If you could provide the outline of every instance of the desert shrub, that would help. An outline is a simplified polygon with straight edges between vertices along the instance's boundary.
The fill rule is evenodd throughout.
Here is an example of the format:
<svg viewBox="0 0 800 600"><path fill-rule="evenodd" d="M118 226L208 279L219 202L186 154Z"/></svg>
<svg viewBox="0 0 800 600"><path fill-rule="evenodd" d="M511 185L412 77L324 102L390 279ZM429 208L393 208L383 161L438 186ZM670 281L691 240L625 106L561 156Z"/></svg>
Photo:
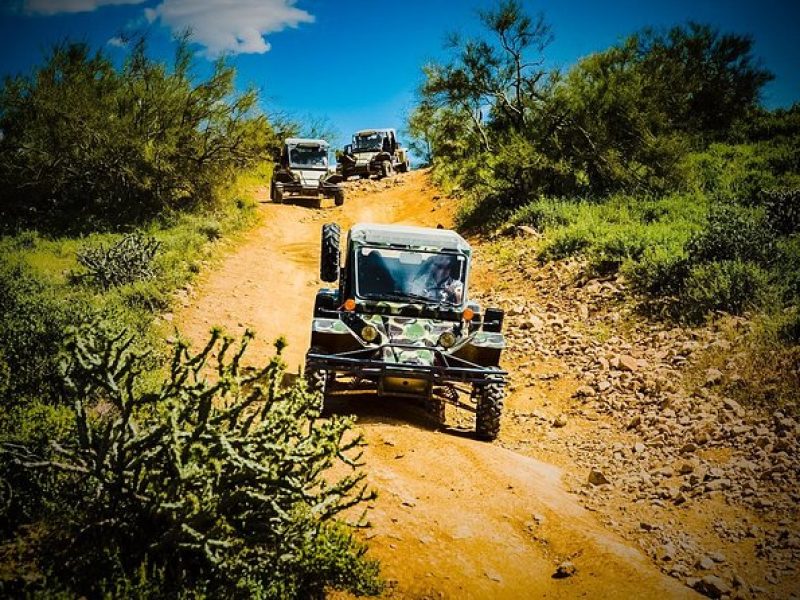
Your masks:
<svg viewBox="0 0 800 600"><path fill-rule="evenodd" d="M71 483L60 474L51 471L23 469L12 462L12 451L16 460L35 459L47 453L52 444L58 444L74 435L74 414L69 407L35 400L30 403L9 407L0 422L0 487L5 482L8 492L5 502L0 502L0 537L6 538L12 535L17 525L24 523L31 523L54 511L64 511L64 504L71 492Z"/></svg>
<svg viewBox="0 0 800 600"><path fill-rule="evenodd" d="M200 226L199 230L209 241L213 241L218 239L222 237L222 227L218 221L212 219L207 221Z"/></svg>
<svg viewBox="0 0 800 600"><path fill-rule="evenodd" d="M153 238L144 236L141 232L135 232L124 236L117 241L107 246L102 244L95 247L84 248L77 253L77 262L87 270L81 277L89 280L102 289L106 290L112 287L139 281L146 281L155 277L154 260L161 244Z"/></svg>
<svg viewBox="0 0 800 600"><path fill-rule="evenodd" d="M710 211L707 222L703 228L688 241L687 252L693 261L702 262L727 260L728 261L746 261L762 264L769 264L776 258L775 237L768 225L762 210L748 208L732 205L719 205Z"/></svg>
<svg viewBox="0 0 800 600"><path fill-rule="evenodd" d="M738 260L722 260L722 261L700 264L691 269L685 281L685 286L681 293L680 303L683 310L683 318L692 321L700 321L708 314L715 311L722 311L739 315L747 309L757 307L763 298L763 294L768 290L768 277L765 271L755 264Z"/></svg>
<svg viewBox="0 0 800 600"><path fill-rule="evenodd" d="M634 227L618 228L608 232L599 239L592 247L589 253L589 269L591 273L598 275L609 275L617 272L624 263L633 260L638 260L649 246L650 240L646 229Z"/></svg>
<svg viewBox="0 0 800 600"><path fill-rule="evenodd" d="M568 201L553 200L540 197L540 198L527 204L515 211L509 220L512 224L519 225L529 225L541 230L549 229L553 227L566 225L569 223L569 219L565 212L564 206Z"/></svg>
<svg viewBox="0 0 800 600"><path fill-rule="evenodd" d="M734 145L717 143L711 145L703 151L690 154L684 159L683 167L690 187L713 198L718 202L729 202L744 201L754 198L761 189L773 187L779 182L769 164L768 158L758 145Z"/></svg>
<svg viewBox="0 0 800 600"><path fill-rule="evenodd" d="M22 264L10 264L0 263L0 344L2 369L11 375L0 379L0 404L6 407L33 398L54 398L58 393L59 374L57 352L67 328L84 318L91 312L88 304L79 296L65 298L54 288L35 276L30 268Z"/></svg>
<svg viewBox="0 0 800 600"><path fill-rule="evenodd" d="M764 190L759 194L758 203L764 208L769 226L779 235L785 236L800 233L800 188L790 189L782 189Z"/></svg>
<svg viewBox="0 0 800 600"><path fill-rule="evenodd" d="M93 53L85 43L63 43L55 47L31 74L7 78L0 87L0 225L10 228L38 227L58 231L92 231L100 228L113 230L130 223L149 219L163 210L184 210L213 205L219 188L233 182L237 171L260 162L276 140L266 118L258 112L256 92L235 93L234 70L224 59L216 62L202 81L193 74L193 55L187 39L182 39L172 66L150 59L142 42L134 43L120 68L101 51Z"/></svg>
<svg viewBox="0 0 800 600"><path fill-rule="evenodd" d="M655 245L646 249L639 260L631 260L624 265L622 271L630 283L634 292L654 296L676 296L683 290L685 279L689 276L690 265L685 255L671 248L661 245Z"/></svg>
<svg viewBox="0 0 800 600"><path fill-rule="evenodd" d="M69 476L80 493L69 519L50 514L48 534L37 550L43 570L73 594L97 596L119 582L135 582L143 565L162 574L162 596L196 593L218 597L319 598L327 586L362 593L380 592L376 564L363 558L364 549L340 521L341 514L371 497L358 470L362 438L350 431L351 421L338 417L319 421L319 400L301 387L280 388L283 368L279 352L262 370L244 369L241 363L251 333L238 345L215 330L203 350L193 356L182 343L177 344L164 381L149 392L140 385L145 357L132 350L136 340L123 333L111 334L99 327L78 330L71 339L64 377L74 405L75 435L36 460L26 448L21 466ZM351 472L332 477L328 470L335 465L352 466Z"/></svg>
<svg viewBox="0 0 800 600"><path fill-rule="evenodd" d="M539 251L539 258L542 260L557 260L581 254L592 245L593 236L593 232L589 229L577 224L555 230L544 242Z"/></svg>
<svg viewBox="0 0 800 600"><path fill-rule="evenodd" d="M139 281L119 287L118 292L124 303L128 307L135 309L142 309L151 312L163 311L169 308L169 299L156 283L151 281Z"/></svg>

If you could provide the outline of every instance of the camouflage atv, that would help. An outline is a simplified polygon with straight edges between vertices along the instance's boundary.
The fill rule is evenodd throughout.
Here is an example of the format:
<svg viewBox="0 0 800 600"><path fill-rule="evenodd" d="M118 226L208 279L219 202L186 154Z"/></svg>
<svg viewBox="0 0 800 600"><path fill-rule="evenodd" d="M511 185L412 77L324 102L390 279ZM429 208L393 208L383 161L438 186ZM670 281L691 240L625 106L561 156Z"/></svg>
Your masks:
<svg viewBox="0 0 800 600"><path fill-rule="evenodd" d="M270 193L272 201L280 203L289 195L317 198L329 197L334 199L335 205L343 205L345 198L344 188L340 185L343 177L328 166L329 143L320 139L289 138L284 141L280 155L273 171Z"/></svg>
<svg viewBox="0 0 800 600"><path fill-rule="evenodd" d="M345 179L351 176L356 175L365 178L375 174L386 178L396 172L405 172L409 170L410 162L407 150L399 145L394 129L370 129L356 132L353 136L351 144L345 146L344 151L339 157L339 162L337 169Z"/></svg>
<svg viewBox="0 0 800 600"><path fill-rule="evenodd" d="M338 391L358 389L376 390L379 395L422 399L442 422L445 403L458 403L459 391L470 397L476 411L476 433L481 439L492 440L498 436L507 373L499 368L499 359L505 343L502 333L503 311L496 308L481 310L478 304L468 301L466 293L472 251L465 240L454 231L413 227L359 224L353 227L348 235L344 268L340 267L340 230L336 224L325 224L322 229L321 279L326 282L338 282L338 288L319 290L316 297L311 336L311 347L306 356L305 375L310 387L320 393L323 402Z"/></svg>

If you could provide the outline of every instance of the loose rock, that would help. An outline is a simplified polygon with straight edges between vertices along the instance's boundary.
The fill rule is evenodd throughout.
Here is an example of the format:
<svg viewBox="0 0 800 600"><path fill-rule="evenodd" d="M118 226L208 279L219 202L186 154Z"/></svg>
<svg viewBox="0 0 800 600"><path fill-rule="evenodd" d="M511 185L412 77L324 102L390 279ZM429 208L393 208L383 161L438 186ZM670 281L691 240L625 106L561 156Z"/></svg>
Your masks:
<svg viewBox="0 0 800 600"><path fill-rule="evenodd" d="M554 574L553 577L558 579L572 577L577 571L576 565L570 561L564 561L558 565Z"/></svg>

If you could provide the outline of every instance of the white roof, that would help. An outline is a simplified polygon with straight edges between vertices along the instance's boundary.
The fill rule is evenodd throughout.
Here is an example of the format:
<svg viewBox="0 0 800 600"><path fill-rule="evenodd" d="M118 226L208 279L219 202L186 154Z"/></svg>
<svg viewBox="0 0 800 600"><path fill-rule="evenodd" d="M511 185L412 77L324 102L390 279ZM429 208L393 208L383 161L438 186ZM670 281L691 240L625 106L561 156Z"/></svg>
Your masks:
<svg viewBox="0 0 800 600"><path fill-rule="evenodd" d="M298 138L288 138L285 140L285 144L290 145L329 146L328 142L322 139Z"/></svg>
<svg viewBox="0 0 800 600"><path fill-rule="evenodd" d="M394 129L386 128L376 128L372 129L366 129L358 131L353 135L357 136L366 135L370 135L376 133L381 133L394 132Z"/></svg>
<svg viewBox="0 0 800 600"><path fill-rule="evenodd" d="M351 239L360 242L387 245L436 248L445 250L470 251L470 246L459 234L451 230L410 226L361 223L353 226L350 231Z"/></svg>

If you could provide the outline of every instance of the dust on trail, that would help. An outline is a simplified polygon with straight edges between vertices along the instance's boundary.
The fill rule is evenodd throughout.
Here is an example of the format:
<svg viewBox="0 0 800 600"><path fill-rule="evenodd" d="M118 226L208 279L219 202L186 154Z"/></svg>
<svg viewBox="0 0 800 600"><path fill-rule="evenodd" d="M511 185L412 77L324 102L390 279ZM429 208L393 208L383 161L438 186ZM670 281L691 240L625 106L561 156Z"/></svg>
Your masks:
<svg viewBox="0 0 800 600"><path fill-rule="evenodd" d="M389 596L417 598L459 598L692 597L695 593L657 570L643 554L606 530L562 488L559 468L471 438L466 432L452 427L438 430L419 408L400 402L361 397L334 401L334 412L354 413L369 445L365 457L369 481L379 494L368 515L373 526L365 532L371 556L381 560L385 577L392 582ZM319 236L322 222L338 221L344 231L355 222L397 223L433 226L452 223L452 203L439 199L425 172L413 172L387 181L356 184L343 207L314 208L301 202L279 205L262 202L263 224L245 237L198 283L192 304L174 315L181 332L198 346L206 339L211 325L220 325L233 334L251 326L258 334L248 352L250 361L263 363L272 353L272 341L282 334L290 342L285 355L291 371L299 369L307 348L315 292L318 287ZM553 579L557 564L570 559L579 570L573 577Z"/></svg>

